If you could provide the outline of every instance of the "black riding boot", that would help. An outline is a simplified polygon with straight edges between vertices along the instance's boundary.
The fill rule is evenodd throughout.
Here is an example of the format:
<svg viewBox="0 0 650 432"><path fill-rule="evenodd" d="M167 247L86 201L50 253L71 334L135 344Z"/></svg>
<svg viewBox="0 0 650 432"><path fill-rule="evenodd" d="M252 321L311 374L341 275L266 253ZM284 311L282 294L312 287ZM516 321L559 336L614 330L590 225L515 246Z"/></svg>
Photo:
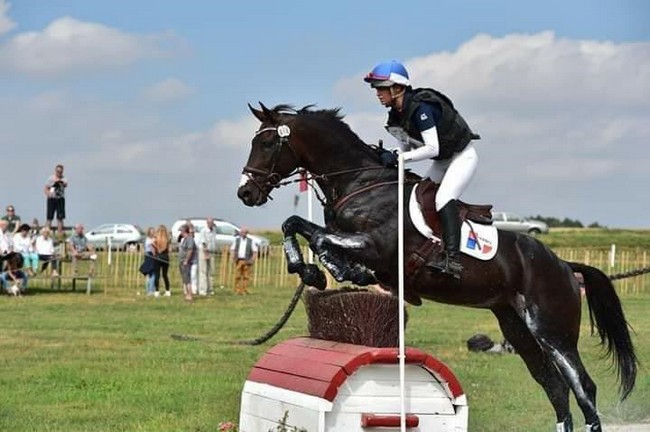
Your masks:
<svg viewBox="0 0 650 432"><path fill-rule="evenodd" d="M442 234L445 251L443 256L435 258L427 264L427 266L449 274L460 280L460 275L463 268L460 262L460 240L461 222L459 218L456 204L456 200L451 200L438 211L442 227Z"/></svg>

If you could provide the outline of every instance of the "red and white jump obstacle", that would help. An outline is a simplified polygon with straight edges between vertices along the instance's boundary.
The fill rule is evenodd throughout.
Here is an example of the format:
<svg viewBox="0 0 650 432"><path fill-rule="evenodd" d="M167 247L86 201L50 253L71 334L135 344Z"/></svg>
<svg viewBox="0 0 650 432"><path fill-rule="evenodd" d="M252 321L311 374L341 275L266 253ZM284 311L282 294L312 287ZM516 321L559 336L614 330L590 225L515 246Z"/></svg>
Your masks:
<svg viewBox="0 0 650 432"><path fill-rule="evenodd" d="M242 394L239 426L241 432L266 432L274 429L286 418L285 426L313 432L344 432L385 430L389 428L400 429L400 383L397 348L377 348L309 338L296 338L281 343L268 350L252 369L245 383ZM425 353L413 348L405 348L405 392L406 426L409 431L467 432L469 406L462 388L453 373L444 363Z"/></svg>

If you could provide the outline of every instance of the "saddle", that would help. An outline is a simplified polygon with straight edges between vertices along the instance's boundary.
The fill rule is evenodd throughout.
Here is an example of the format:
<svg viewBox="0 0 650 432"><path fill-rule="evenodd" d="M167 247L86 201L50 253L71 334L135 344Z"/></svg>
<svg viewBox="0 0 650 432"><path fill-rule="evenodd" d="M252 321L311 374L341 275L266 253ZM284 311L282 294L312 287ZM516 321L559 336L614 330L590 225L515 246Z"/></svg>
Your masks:
<svg viewBox="0 0 650 432"><path fill-rule="evenodd" d="M424 220L434 233L441 236L442 229L435 205L435 198L440 185L430 180L422 180L416 190L416 199L420 207ZM411 280L416 278L421 268L436 254L440 254L444 250L442 244L432 242L427 239L423 241L419 247L411 253L406 262L406 267L407 277ZM492 215L491 213L492 205L480 205L470 204L457 200L457 205L460 221L468 220L479 223L488 225L492 225Z"/></svg>
<svg viewBox="0 0 650 432"><path fill-rule="evenodd" d="M426 223L432 230L435 234L441 234L441 228L435 205L435 198L440 185L430 180L422 180L419 185L416 191L416 198L419 205ZM457 199L457 205L460 221L468 220L479 223L488 225L492 225L492 215L491 213L492 205L487 205L469 204Z"/></svg>

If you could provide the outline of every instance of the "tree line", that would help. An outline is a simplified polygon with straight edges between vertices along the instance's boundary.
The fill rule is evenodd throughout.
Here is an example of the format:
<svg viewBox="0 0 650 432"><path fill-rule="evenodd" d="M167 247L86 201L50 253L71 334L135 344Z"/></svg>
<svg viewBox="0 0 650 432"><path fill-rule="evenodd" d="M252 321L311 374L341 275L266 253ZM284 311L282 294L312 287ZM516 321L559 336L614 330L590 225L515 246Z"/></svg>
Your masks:
<svg viewBox="0 0 650 432"><path fill-rule="evenodd" d="M550 227L552 227L584 228L585 226L580 220L567 218L561 219L554 217L546 217L539 215L535 216L531 216L530 219L540 220L546 223ZM594 222L586 226L589 228L607 228L601 225L597 222Z"/></svg>

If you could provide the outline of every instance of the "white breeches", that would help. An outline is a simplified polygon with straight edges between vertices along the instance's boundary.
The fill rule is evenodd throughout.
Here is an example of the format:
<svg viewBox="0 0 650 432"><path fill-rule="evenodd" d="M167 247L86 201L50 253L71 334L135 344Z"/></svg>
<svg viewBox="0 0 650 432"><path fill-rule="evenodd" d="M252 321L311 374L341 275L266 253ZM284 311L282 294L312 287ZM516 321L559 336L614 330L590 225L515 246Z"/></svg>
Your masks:
<svg viewBox="0 0 650 432"><path fill-rule="evenodd" d="M473 143L469 143L464 150L459 153L454 154L452 158L444 160L434 160L431 166L426 173L426 177L429 177L433 181L440 184L436 197L436 209L438 210L445 206L451 199L458 199L467 187L475 172L478 162L478 155L474 147Z"/></svg>

